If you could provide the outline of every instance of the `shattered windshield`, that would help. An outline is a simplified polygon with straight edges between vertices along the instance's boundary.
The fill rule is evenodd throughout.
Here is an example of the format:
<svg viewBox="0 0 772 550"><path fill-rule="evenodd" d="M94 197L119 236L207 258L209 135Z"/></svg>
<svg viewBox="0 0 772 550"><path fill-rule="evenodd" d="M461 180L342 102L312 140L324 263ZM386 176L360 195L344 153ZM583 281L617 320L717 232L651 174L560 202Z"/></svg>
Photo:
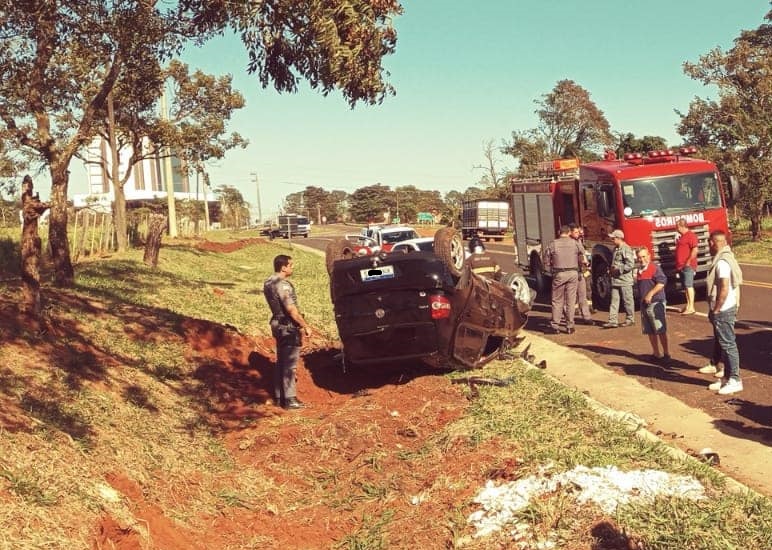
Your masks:
<svg viewBox="0 0 772 550"><path fill-rule="evenodd" d="M721 207L721 201L718 181L714 172L701 173L623 181L621 185L626 218L632 217L665 215L694 210L700 210Z"/></svg>

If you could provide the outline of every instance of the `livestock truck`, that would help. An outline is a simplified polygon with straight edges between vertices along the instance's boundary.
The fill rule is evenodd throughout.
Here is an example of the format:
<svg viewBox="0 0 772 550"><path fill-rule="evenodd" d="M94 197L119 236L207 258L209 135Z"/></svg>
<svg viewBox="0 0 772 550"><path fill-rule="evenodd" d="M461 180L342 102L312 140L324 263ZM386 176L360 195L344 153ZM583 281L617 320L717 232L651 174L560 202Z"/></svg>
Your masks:
<svg viewBox="0 0 772 550"><path fill-rule="evenodd" d="M679 219L685 219L689 227L698 237L698 265L694 285L704 287L711 260L708 242L710 231L724 230L731 240L726 199L717 168L712 162L691 157L696 153L695 147L684 147L677 150L652 151L645 154L629 152L620 160L609 150L601 161L580 164L576 159L562 159L539 164L539 174L529 178L509 180L514 222L515 263L530 272L539 291L545 289L550 272L545 268L542 255L547 246L556 236L560 226L575 223L583 228L585 248L591 256L592 296L595 307L606 308L610 303L611 283L609 272L614 245L607 235L617 228L624 232L626 243L635 248L647 247L668 278L668 289L675 289L677 281L674 252L677 233L676 224Z"/></svg>
<svg viewBox="0 0 772 550"><path fill-rule="evenodd" d="M509 232L511 227L510 206L508 201L504 200L475 199L463 201L461 218L462 224L462 239L471 239L477 231L481 231L483 239L501 241Z"/></svg>

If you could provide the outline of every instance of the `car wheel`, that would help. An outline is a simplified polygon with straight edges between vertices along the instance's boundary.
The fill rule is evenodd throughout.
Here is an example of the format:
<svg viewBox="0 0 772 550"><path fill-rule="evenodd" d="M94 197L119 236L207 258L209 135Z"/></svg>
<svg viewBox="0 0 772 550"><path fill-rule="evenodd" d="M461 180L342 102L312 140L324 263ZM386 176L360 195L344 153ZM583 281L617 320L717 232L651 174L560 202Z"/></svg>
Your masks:
<svg viewBox="0 0 772 550"><path fill-rule="evenodd" d="M531 290L524 276L519 273L507 273L502 279L502 284L512 289L515 298L521 302L530 306L532 301L531 298Z"/></svg>
<svg viewBox="0 0 772 550"><path fill-rule="evenodd" d="M354 258L356 256L353 245L347 239L335 239L328 244L325 251L326 266L328 274L332 273L334 262L338 260Z"/></svg>
<svg viewBox="0 0 772 550"><path fill-rule="evenodd" d="M592 286L593 292L592 300L595 307L608 310L611 299L611 278L608 272L609 268L607 261L601 257L597 257L592 260L593 278L593 282Z"/></svg>
<svg viewBox="0 0 772 550"><path fill-rule="evenodd" d="M448 227L437 230L434 239L434 246L435 254L442 259L453 277L460 278L462 274L465 258L463 242L459 233L455 229Z"/></svg>

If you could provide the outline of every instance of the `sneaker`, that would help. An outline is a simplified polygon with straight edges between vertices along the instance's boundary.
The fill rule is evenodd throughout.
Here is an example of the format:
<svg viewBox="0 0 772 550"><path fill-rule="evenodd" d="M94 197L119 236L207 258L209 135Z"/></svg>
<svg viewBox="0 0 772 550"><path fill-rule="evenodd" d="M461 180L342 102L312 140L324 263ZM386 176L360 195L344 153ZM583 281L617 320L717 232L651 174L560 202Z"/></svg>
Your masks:
<svg viewBox="0 0 772 550"><path fill-rule="evenodd" d="M714 391L718 391L728 382L726 379L722 379L715 382L711 383L708 387L709 390Z"/></svg>
<svg viewBox="0 0 772 550"><path fill-rule="evenodd" d="M716 374L718 371L717 367L713 364L712 363L708 363L708 364L698 370L699 373L706 374Z"/></svg>
<svg viewBox="0 0 772 550"><path fill-rule="evenodd" d="M602 325L602 328L609 329L613 328L617 328L619 326L617 323L607 322Z"/></svg>
<svg viewBox="0 0 772 550"><path fill-rule="evenodd" d="M720 378L724 378L724 374L725 372L723 368L722 368L715 373L715 377Z"/></svg>
<svg viewBox="0 0 772 550"><path fill-rule="evenodd" d="M306 405L297 399L298 398L290 397L285 400L282 406L282 408L290 410L295 409L302 409L306 407Z"/></svg>
<svg viewBox="0 0 772 550"><path fill-rule="evenodd" d="M727 395L737 393L743 391L743 385L741 379L731 378L718 390L718 395Z"/></svg>
<svg viewBox="0 0 772 550"><path fill-rule="evenodd" d="M632 326L635 324L633 319L628 318L620 325L623 327Z"/></svg>

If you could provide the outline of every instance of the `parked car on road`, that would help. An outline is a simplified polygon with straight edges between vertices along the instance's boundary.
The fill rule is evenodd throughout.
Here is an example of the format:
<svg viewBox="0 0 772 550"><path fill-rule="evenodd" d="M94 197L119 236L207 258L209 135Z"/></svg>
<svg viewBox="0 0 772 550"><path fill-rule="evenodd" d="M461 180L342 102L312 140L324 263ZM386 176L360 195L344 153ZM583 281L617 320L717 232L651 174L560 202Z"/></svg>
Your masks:
<svg viewBox="0 0 772 550"><path fill-rule="evenodd" d="M398 242L392 246L391 252L415 252L419 251L434 252L434 237L421 237Z"/></svg>
<svg viewBox="0 0 772 550"><path fill-rule="evenodd" d="M376 225L363 228L359 236L356 253L361 254L373 254L382 251L389 252L395 243L420 237L414 228L402 225Z"/></svg>
<svg viewBox="0 0 772 550"><path fill-rule="evenodd" d="M451 228L443 228L434 236L434 251L381 252L368 256L357 255L343 240L331 242L326 251L331 293L337 327L343 346L344 362L346 366L373 364L410 359L423 359L438 365L478 368L495 358L510 345L526 322L535 294L528 286L524 277L518 273L507 274L499 281L475 274L464 259L464 249L459 233Z"/></svg>

